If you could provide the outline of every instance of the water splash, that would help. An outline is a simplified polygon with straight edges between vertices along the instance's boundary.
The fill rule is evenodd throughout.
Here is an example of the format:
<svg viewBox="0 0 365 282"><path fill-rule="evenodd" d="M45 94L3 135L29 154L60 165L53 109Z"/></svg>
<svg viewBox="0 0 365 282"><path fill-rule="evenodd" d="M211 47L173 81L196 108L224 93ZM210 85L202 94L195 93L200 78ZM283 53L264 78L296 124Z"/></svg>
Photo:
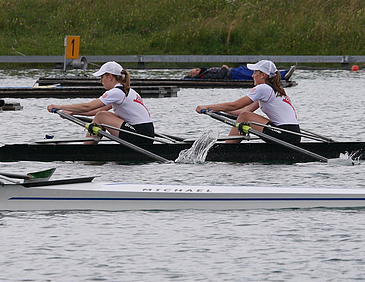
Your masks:
<svg viewBox="0 0 365 282"><path fill-rule="evenodd" d="M328 164L333 165L343 166L344 165L358 165L360 164L361 154L358 153L360 152L356 152L350 153L346 152L344 153L340 153L340 154L339 158L334 159L330 159L328 160Z"/></svg>
<svg viewBox="0 0 365 282"><path fill-rule="evenodd" d="M205 160L208 152L210 148L214 145L217 140L219 133L220 132L214 132L213 130L209 130L209 131L202 134L193 144L191 148L183 150L180 152L178 157L175 161L175 162L182 163L204 163Z"/></svg>

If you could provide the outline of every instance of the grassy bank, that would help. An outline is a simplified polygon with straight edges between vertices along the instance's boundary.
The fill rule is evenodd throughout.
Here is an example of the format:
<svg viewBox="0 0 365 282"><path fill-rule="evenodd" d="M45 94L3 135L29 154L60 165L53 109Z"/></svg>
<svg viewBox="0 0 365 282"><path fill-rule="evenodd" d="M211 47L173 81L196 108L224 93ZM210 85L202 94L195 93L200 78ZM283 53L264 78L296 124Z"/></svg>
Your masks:
<svg viewBox="0 0 365 282"><path fill-rule="evenodd" d="M250 0L148 0L120 1L114 0L104 1L78 0L28 0L16 1L0 0L0 55L59 55L64 53L64 39L66 35L81 35L80 53L84 55L183 54L206 55L211 54L234 55L238 54L251 55L365 55L365 9L363 0L264 0L260 1Z"/></svg>

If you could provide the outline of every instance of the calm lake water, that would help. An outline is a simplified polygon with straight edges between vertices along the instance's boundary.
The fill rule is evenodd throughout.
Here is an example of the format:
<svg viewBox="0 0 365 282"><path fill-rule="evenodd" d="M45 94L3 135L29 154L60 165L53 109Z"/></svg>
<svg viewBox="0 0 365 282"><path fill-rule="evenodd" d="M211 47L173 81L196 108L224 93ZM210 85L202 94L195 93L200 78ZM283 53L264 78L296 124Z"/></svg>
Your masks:
<svg viewBox="0 0 365 282"><path fill-rule="evenodd" d="M214 211L189 211L150 212L143 211L117 212L0 212L0 281L365 281L365 275L365 209L287 209L282 210ZM122 165L111 163L92 165L81 162L19 162L0 164L1 171L24 173L56 167L54 179L83 176L97 176L96 181L164 184L284 186L364 188L364 162L354 166L330 165L317 162L287 165L242 164L239 163L167 164L154 164ZM302 128L342 141L365 141L365 101L365 71L353 72L345 70L298 70L292 75L298 86L286 89L295 106ZM155 121L156 131L186 137L196 137L210 129L226 135L230 126L194 112L196 105L235 100L248 93L249 89L182 89L175 98L143 99ZM5 102L19 102L25 108L21 111L5 112L0 113L2 132L0 144L23 143L43 138L45 134L53 134L56 138L81 137L85 134L82 128L46 111L46 105L89 101L89 99L10 99ZM0 70L0 86L32 86L40 76L57 74L51 70ZM187 70L131 70L132 77L180 78Z"/></svg>

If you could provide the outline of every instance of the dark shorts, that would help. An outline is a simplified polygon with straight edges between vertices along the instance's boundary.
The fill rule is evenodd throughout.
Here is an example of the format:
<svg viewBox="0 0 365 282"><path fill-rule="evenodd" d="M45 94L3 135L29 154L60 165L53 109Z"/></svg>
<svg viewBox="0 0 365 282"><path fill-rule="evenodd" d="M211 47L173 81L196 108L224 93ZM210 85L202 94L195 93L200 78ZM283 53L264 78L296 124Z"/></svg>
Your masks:
<svg viewBox="0 0 365 282"><path fill-rule="evenodd" d="M300 129L299 125L295 125L291 124L276 126L273 123L269 122L266 124L271 126L279 128L279 129L275 129L273 130L269 128L265 127L264 126L263 133L284 141L291 143L299 143L301 140L301 136L299 135L292 134L287 132L279 131L281 129L280 128L291 131L295 132L300 133ZM271 142L273 141L265 140L265 142Z"/></svg>
<svg viewBox="0 0 365 282"><path fill-rule="evenodd" d="M153 123L148 123L132 125L124 121L121 126L121 129L147 136L152 137L154 137L154 128ZM119 138L131 143L138 145L145 144L152 144L153 140L145 138L132 134L130 134L126 132L121 132L120 130L119 134Z"/></svg>

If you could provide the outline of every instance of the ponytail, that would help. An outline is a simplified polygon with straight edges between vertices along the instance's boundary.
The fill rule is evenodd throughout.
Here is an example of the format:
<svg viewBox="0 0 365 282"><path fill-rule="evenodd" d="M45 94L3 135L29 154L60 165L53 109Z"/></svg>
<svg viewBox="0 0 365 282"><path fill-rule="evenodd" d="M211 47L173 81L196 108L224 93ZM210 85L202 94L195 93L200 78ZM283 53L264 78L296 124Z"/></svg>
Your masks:
<svg viewBox="0 0 365 282"><path fill-rule="evenodd" d="M286 92L285 91L282 87L280 83L281 81L281 76L279 71L276 71L276 75L275 76L271 78L267 78L266 83L267 84L271 86L277 94L277 96L286 96Z"/></svg>
<svg viewBox="0 0 365 282"><path fill-rule="evenodd" d="M127 95L128 95L130 88L130 75L127 71L123 69L121 72L121 75L117 76L118 75L113 75L118 82L123 85L124 88Z"/></svg>

